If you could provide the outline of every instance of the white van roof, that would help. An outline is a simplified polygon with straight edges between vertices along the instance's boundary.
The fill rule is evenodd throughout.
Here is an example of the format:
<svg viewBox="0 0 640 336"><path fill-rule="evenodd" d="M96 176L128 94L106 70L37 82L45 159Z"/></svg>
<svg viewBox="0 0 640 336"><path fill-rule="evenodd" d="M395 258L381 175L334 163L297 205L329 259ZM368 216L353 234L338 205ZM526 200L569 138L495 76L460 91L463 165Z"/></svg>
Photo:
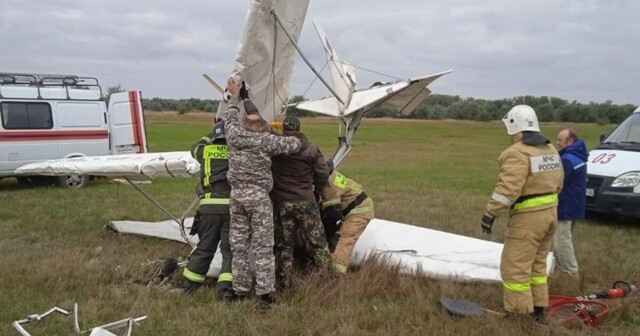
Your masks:
<svg viewBox="0 0 640 336"><path fill-rule="evenodd" d="M634 113L639 113L640 111L640 105L638 108L637 107L635 111L634 109Z"/></svg>

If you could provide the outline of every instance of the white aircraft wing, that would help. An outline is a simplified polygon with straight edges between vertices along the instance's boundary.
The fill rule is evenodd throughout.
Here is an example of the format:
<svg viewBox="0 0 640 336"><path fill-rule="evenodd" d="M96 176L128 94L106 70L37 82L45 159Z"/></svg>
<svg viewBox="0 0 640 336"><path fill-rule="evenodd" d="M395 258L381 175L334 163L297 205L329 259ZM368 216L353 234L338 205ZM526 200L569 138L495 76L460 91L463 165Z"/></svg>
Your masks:
<svg viewBox="0 0 640 336"><path fill-rule="evenodd" d="M451 72L451 69L440 73L420 78L378 85L364 90L355 91L352 96L350 103L344 112L343 116L347 116L359 110L363 109L368 110L376 104L381 104L399 113L408 115L432 92L426 87L440 77ZM322 99L302 102L296 105L296 108L326 115L339 117L339 104L335 97L330 97Z"/></svg>
<svg viewBox="0 0 640 336"><path fill-rule="evenodd" d="M269 122L273 121L283 106L287 103L289 94L289 84L293 70L295 54L295 47L288 37L287 32L296 42L300 34L308 8L309 0L252 0L246 20L240 43L232 76L240 78L250 85L250 97L258 109L263 118ZM221 101L218 110L218 118L225 118L227 104ZM274 21L273 12L277 16L287 33Z"/></svg>
<svg viewBox="0 0 640 336"><path fill-rule="evenodd" d="M501 281L500 263L503 244L410 225L379 219L373 219L358 240L351 258L351 264L358 264L372 256L380 256L380 260L390 265L399 265L401 273L412 274L421 273L438 278L444 278L462 281ZM115 221L110 222L109 226L116 231L122 233L163 238L187 243L180 233L178 225L172 220L157 222ZM222 261L218 250L209 268L208 276L217 277ZM553 254L549 253L547 258L548 274L553 270ZM192 222L192 218L186 218L185 225L187 232ZM198 241L195 235L189 238Z"/></svg>
<svg viewBox="0 0 640 336"><path fill-rule="evenodd" d="M62 176L71 174L105 176L142 175L149 177L190 177L199 173L200 166L187 150L179 152L167 152L136 154L108 155L104 156L78 157L55 160L49 160L25 165L16 169L15 173L22 175L35 175Z"/></svg>

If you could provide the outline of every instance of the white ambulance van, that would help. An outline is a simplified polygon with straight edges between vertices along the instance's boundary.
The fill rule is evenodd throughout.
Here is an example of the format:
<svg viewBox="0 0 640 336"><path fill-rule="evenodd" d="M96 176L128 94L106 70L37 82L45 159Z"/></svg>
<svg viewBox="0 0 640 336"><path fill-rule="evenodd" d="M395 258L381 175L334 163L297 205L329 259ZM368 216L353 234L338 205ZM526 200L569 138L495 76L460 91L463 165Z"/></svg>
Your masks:
<svg viewBox="0 0 640 336"><path fill-rule="evenodd" d="M143 153L148 151L140 91L131 91L112 94L107 108L97 78L60 75L0 73L0 178L14 176L14 170L26 164L52 159L131 153ZM56 178L56 182L61 186L72 188L79 188L88 185L91 176L70 175ZM19 176L18 181L23 184L45 179L44 177L28 176Z"/></svg>
<svg viewBox="0 0 640 336"><path fill-rule="evenodd" d="M587 184L587 209L593 211L621 215L634 218L640 218L640 107L625 120L615 128L613 132L600 143L597 148L590 152L587 168L588 179Z"/></svg>

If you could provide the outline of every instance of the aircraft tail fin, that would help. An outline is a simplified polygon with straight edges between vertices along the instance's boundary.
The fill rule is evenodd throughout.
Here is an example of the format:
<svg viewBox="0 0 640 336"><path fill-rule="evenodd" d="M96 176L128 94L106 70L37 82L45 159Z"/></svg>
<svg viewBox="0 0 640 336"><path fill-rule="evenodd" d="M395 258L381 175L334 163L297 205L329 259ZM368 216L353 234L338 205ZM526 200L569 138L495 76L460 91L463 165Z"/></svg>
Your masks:
<svg viewBox="0 0 640 336"><path fill-rule="evenodd" d="M317 33L325 50L328 64L333 82L334 90L339 97L345 104L340 104L340 110L343 110L345 106L348 106L352 95L356 88L356 78L353 66L347 64L341 61L336 51L327 36L324 30L314 18L313 23Z"/></svg>

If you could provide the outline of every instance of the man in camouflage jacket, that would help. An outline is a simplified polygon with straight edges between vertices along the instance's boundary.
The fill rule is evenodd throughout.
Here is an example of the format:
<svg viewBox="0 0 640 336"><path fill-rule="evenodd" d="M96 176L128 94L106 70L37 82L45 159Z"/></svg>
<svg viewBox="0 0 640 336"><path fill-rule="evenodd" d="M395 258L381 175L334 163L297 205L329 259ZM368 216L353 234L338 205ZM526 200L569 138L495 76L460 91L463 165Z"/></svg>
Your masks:
<svg viewBox="0 0 640 336"><path fill-rule="evenodd" d="M255 291L260 300L261 308L269 309L274 300L270 293L275 292L275 258L273 253L274 237L273 208L269 195L273 184L271 169L271 156L298 152L302 146L300 140L294 137L283 137L266 132L266 122L257 114L250 113L246 107L252 105L249 100L245 101L245 109L248 113L241 127L240 123L238 103L240 92L240 87L231 77L227 83L231 98L228 105L225 128L229 150L229 165L228 180L231 187L230 209L231 215L231 224L230 241L232 253L233 290L240 297L246 297L251 289L252 278L250 272L248 254L250 248L256 256L255 268L256 278Z"/></svg>

